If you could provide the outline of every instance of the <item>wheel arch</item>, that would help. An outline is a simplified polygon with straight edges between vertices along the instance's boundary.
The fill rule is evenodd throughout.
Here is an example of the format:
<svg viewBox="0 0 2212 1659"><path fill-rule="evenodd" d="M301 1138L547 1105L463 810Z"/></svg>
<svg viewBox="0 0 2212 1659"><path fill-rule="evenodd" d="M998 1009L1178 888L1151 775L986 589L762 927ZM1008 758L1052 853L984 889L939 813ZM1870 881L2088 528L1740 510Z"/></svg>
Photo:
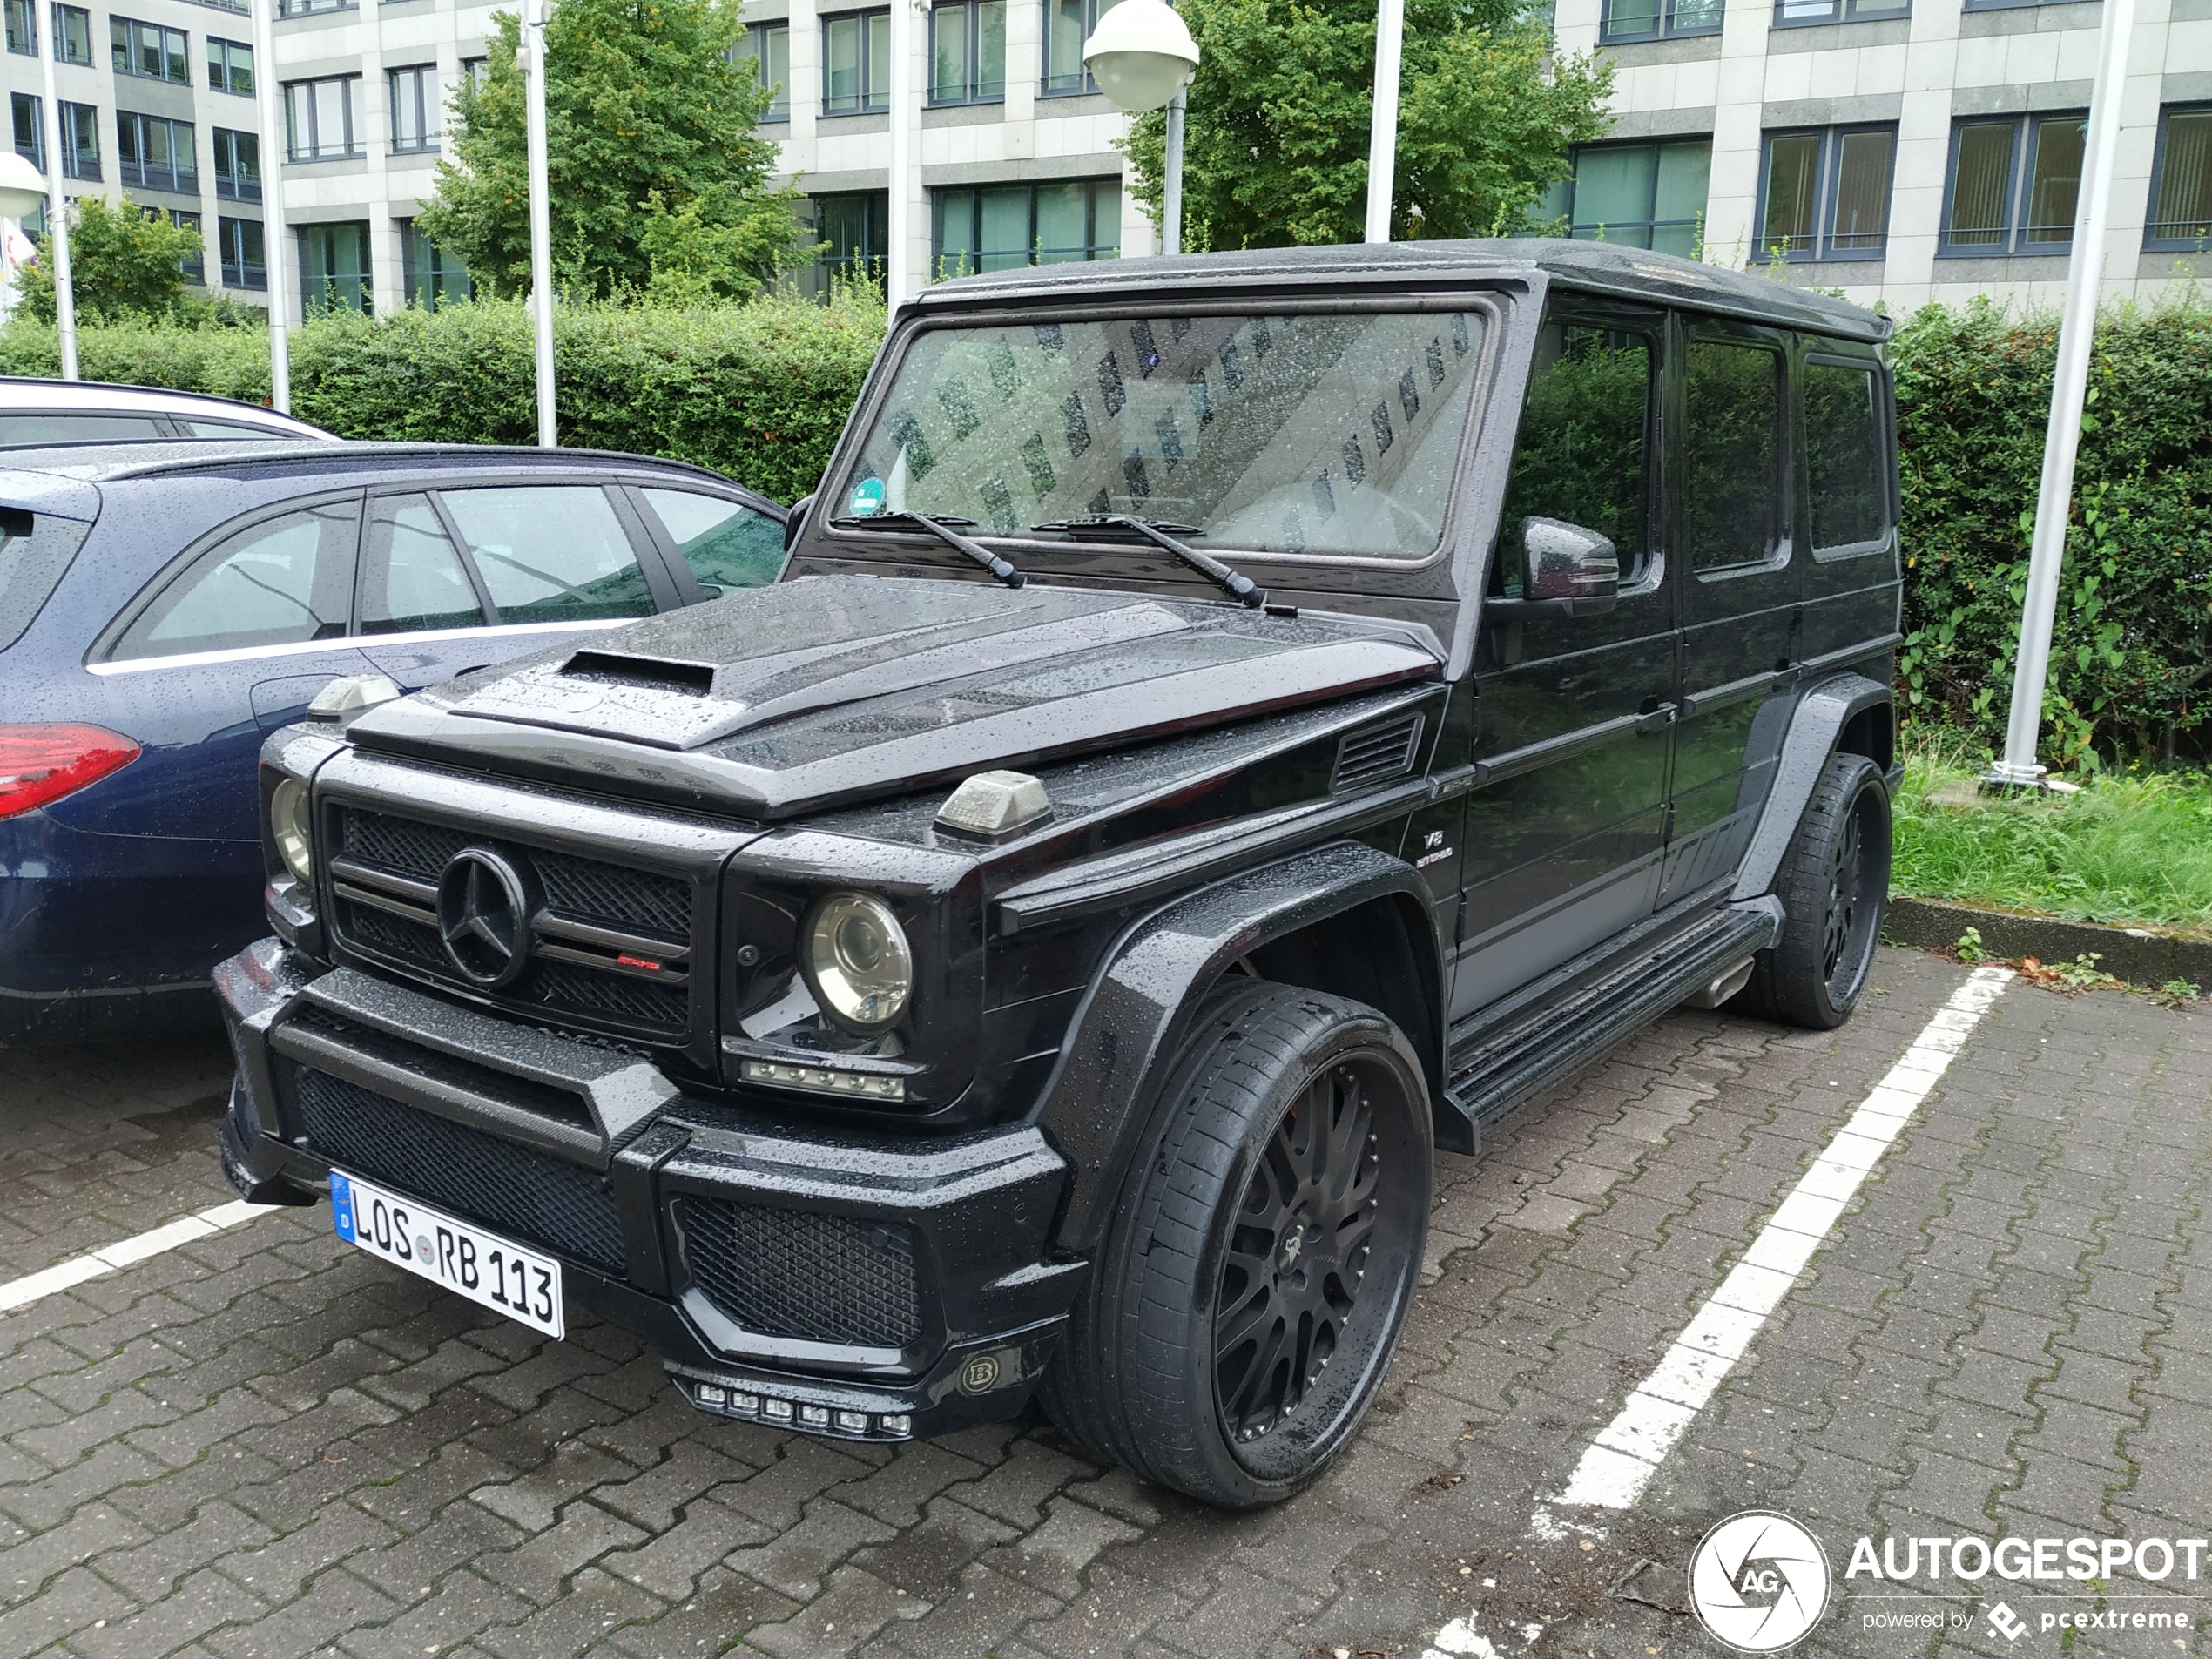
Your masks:
<svg viewBox="0 0 2212 1659"><path fill-rule="evenodd" d="M1435 1110L1442 1100L1443 951L1430 920L1428 888L1405 861L1360 843L1341 842L1303 853L1178 898L1134 922L1117 940L1084 994L1033 1116L1071 1165L1070 1185L1055 1234L1062 1248L1088 1251L1102 1237L1132 1156L1161 1105L1157 1081L1185 1038L1191 1013L1208 988L1244 963L1263 977L1343 995L1370 1004L1394 1021L1418 1050Z"/></svg>
<svg viewBox="0 0 2212 1659"><path fill-rule="evenodd" d="M1784 737L1776 775L1742 865L1731 898L1737 902L1755 900L1772 892L1783 862L1831 755L1841 752L1864 754L1890 775L1895 767L1896 724L1893 696L1890 688L1858 674L1844 672L1815 684L1800 697Z"/></svg>

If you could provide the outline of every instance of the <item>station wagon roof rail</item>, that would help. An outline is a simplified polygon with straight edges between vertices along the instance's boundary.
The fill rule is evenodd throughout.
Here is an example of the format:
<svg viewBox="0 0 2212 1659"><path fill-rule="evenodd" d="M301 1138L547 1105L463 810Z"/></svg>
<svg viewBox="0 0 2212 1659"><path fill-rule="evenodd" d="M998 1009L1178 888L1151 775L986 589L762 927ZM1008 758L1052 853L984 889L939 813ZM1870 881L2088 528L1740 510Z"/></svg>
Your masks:
<svg viewBox="0 0 2212 1659"><path fill-rule="evenodd" d="M1426 283L1473 278L1528 280L1539 275L1564 286L1639 300L1669 300L1711 312L1871 342L1885 340L1892 330L1889 318L1827 295L1673 255L1616 245L1559 239L1479 239L1252 250L1142 261L1141 269L1111 260L1026 267L957 279L924 289L919 302L924 313L996 301L1062 297L1090 304L1114 291L1146 298L1243 287L1372 284L1379 275Z"/></svg>

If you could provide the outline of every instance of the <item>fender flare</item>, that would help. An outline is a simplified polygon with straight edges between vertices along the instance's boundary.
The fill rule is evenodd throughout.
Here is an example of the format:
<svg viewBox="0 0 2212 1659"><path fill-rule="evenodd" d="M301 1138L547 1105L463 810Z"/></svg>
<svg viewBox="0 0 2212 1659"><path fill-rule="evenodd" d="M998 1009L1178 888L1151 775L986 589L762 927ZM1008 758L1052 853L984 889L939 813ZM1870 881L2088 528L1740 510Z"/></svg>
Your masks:
<svg viewBox="0 0 2212 1659"><path fill-rule="evenodd" d="M1851 719L1874 708L1894 708L1892 689L1858 674L1844 672L1816 684L1800 698L1784 737L1776 773L1730 897L1735 903L1755 900L1771 892L1814 790Z"/></svg>
<svg viewBox="0 0 2212 1659"><path fill-rule="evenodd" d="M1194 997L1249 952L1300 928L1377 899L1407 898L1426 919L1432 902L1426 886L1405 861L1359 842L1337 842L1301 853L1177 899L1134 922L1114 944L1073 1015L1066 1040L1032 1118L1068 1160L1071 1178L1055 1236L1062 1249L1089 1251L1103 1236L1130 1163L1160 1103L1155 1081L1181 1043ZM1433 925L1425 920L1413 942L1430 1004L1440 1014L1439 1055L1429 1057L1433 1083L1440 1074L1444 957Z"/></svg>

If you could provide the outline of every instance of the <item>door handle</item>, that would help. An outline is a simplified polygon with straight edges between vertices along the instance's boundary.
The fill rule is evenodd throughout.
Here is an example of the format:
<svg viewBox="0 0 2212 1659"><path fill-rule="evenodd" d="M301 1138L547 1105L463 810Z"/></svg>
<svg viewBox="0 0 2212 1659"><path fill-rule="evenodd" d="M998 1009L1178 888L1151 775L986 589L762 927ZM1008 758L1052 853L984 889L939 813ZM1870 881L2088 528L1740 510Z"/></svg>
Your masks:
<svg viewBox="0 0 2212 1659"><path fill-rule="evenodd" d="M1638 736L1652 735L1665 730L1676 720L1678 705L1670 700L1639 710L1635 730Z"/></svg>

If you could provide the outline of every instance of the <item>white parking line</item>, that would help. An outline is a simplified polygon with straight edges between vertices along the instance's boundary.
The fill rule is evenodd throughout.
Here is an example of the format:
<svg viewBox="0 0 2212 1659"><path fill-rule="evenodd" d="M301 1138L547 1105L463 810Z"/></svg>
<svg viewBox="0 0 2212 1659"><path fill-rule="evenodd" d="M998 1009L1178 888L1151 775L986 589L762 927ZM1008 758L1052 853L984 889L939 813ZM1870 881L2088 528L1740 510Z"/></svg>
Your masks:
<svg viewBox="0 0 2212 1659"><path fill-rule="evenodd" d="M1866 1097L1762 1229L1751 1245L1588 1449L1556 1501L1563 1505L1624 1509L1635 1502L1667 1455L1783 1299L1873 1167L1932 1089L1980 1018L2013 976L2006 968L1977 968L1921 1031L1905 1055Z"/></svg>
<svg viewBox="0 0 2212 1659"><path fill-rule="evenodd" d="M181 1218L51 1267L0 1285L0 1314L27 1306L44 1298L284 1208L233 1201Z"/></svg>
<svg viewBox="0 0 2212 1659"><path fill-rule="evenodd" d="M1922 1029L1906 1053L1858 1106L1759 1232L1750 1246L1584 1454L1563 1492L1535 1507L1531 1530L1540 1536L1558 1537L1568 1529L1553 1513L1553 1504L1618 1510L1630 1507L1796 1280L1875 1163L1925 1099L1971 1032L2014 975L2007 969L1985 967L1976 969ZM1497 1642L1478 1631L1476 1613L1449 1621L1431 1637L1421 1659L1503 1659ZM1516 1631L1523 1646L1533 1645L1541 1625Z"/></svg>

